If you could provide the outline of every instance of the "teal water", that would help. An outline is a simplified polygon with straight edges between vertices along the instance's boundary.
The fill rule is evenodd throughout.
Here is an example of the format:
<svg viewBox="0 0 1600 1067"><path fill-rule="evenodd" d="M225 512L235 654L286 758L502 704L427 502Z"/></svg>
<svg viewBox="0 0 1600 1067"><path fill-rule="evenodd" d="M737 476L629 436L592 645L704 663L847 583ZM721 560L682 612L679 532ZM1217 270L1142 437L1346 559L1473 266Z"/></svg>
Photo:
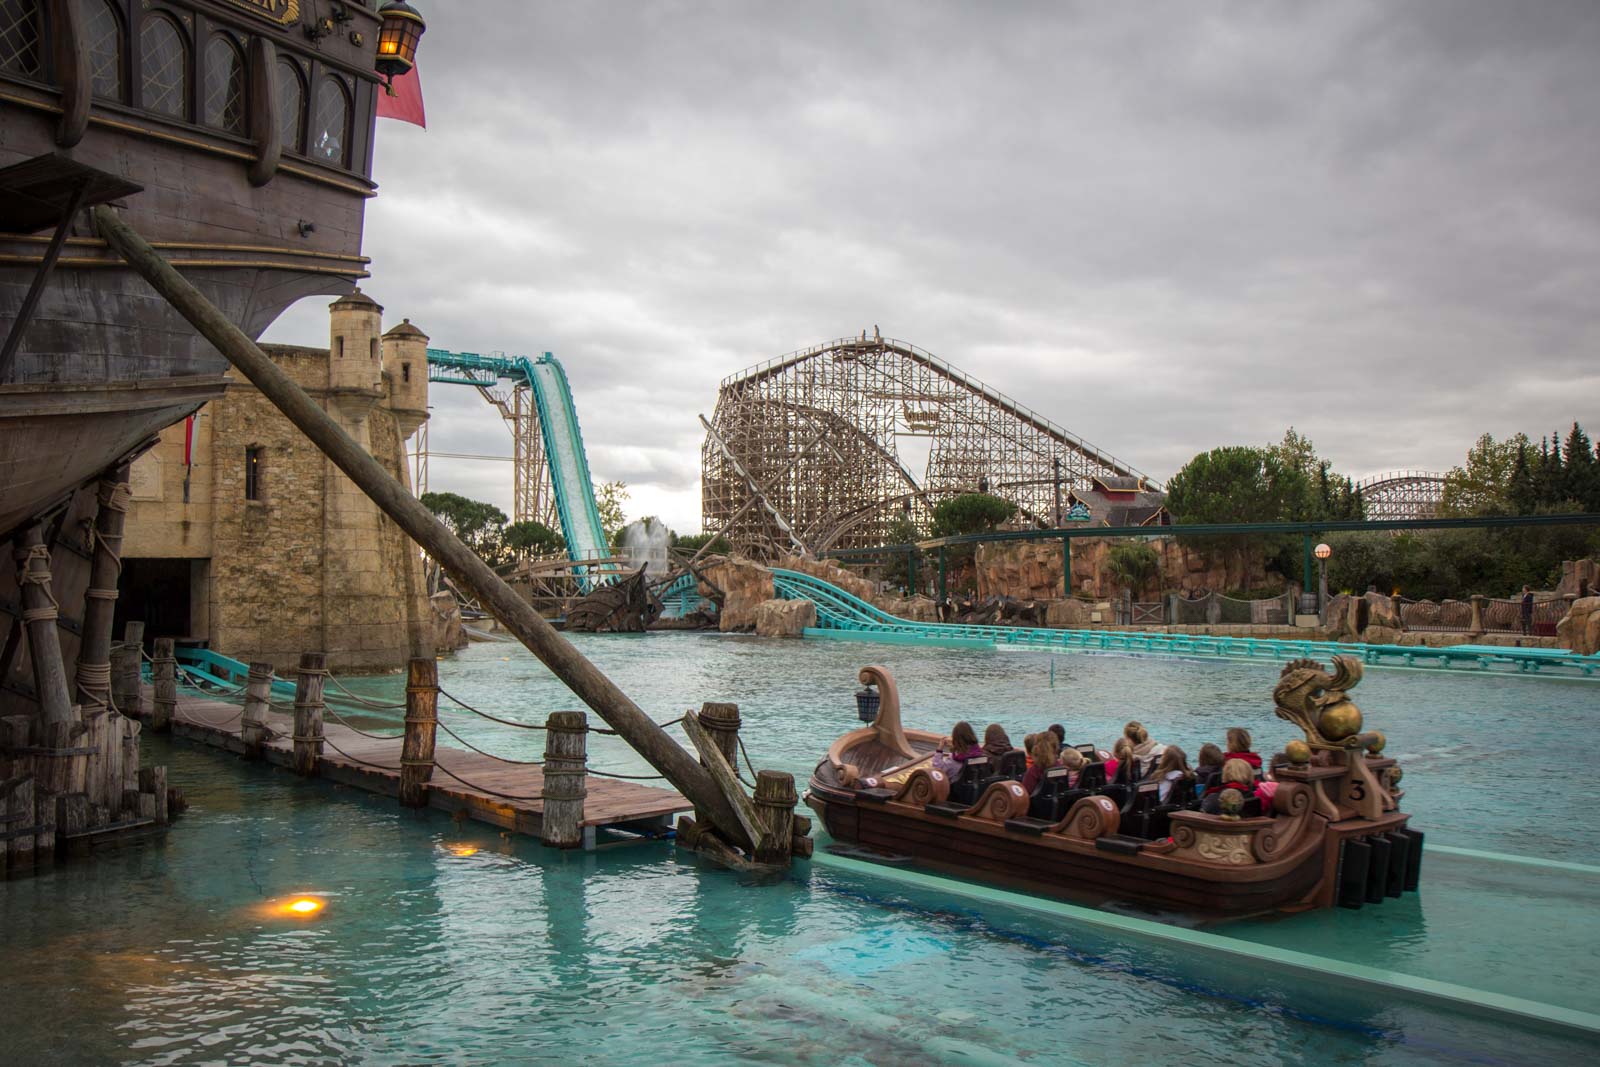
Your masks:
<svg viewBox="0 0 1600 1067"><path fill-rule="evenodd" d="M557 852L474 825L180 745L151 742L148 757L169 763L194 805L164 841L0 886L7 975L0 1006L9 1063L482 1063L487 1062L1116 1063L1216 1060L1234 1063L1580 1062L1587 1045L1548 1032L1237 964L1187 947L1120 938L1061 916L813 862L768 885L723 871L662 844L621 844L588 854ZM854 723L855 666L886 661L899 677L909 724L941 728L958 716L1004 723L1016 735L1060 719L1074 738L1109 740L1129 716L1192 751L1230 724L1249 725L1267 750L1290 736L1270 716L1272 671L1248 664L1057 656L1052 690L1047 656L654 634L637 638L578 638L578 643L650 712L663 719L707 699L738 700L753 761L805 774L827 742ZM1598 709L1581 683L1371 672L1355 697L1407 766L1408 805L1431 842L1594 865L1600 832L1586 804L1579 731ZM1227 924L1210 932L1587 1011L1596 1007L1600 875L1437 854L1428 856L1421 893L1379 907ZM575 702L520 647L479 645L441 664L444 688L488 711L531 722ZM537 753L541 740L446 711L444 719L472 741L511 756ZM646 769L613 739L593 736L595 765L624 772ZM327 902L314 919L289 918L274 906L306 892ZM350 683L373 696L399 696L400 679Z"/></svg>

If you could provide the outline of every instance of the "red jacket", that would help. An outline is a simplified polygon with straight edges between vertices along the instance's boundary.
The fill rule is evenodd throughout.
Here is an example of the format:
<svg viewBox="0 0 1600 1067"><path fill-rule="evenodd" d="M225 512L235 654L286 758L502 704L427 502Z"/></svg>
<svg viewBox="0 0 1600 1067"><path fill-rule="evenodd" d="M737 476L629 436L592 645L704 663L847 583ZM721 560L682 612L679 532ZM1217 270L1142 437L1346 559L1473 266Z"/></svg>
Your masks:
<svg viewBox="0 0 1600 1067"><path fill-rule="evenodd" d="M1253 752L1229 752L1224 754L1224 764L1229 760L1238 759L1242 760L1249 764L1254 769L1258 771L1262 768L1262 760L1260 756Z"/></svg>

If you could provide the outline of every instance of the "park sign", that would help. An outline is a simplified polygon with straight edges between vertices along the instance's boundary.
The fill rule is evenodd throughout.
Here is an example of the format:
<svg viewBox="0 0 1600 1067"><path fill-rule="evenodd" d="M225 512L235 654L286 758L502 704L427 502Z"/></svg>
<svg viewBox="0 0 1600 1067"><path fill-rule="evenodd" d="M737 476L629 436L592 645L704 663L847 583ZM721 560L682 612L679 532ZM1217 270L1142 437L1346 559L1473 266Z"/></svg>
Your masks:
<svg viewBox="0 0 1600 1067"><path fill-rule="evenodd" d="M289 25L299 20L300 0L229 0L232 6L243 8L280 25Z"/></svg>

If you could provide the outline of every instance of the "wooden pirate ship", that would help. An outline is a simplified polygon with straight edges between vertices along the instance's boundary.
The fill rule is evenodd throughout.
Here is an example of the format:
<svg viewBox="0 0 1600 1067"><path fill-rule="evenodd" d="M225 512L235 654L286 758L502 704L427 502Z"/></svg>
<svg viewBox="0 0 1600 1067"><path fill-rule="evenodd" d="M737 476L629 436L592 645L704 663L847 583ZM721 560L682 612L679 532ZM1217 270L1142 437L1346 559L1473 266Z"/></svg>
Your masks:
<svg viewBox="0 0 1600 1067"><path fill-rule="evenodd" d="M136 725L117 711L109 687L111 635L130 462L170 426L222 392L227 361L107 244L88 212L110 204L248 337L254 339L291 303L307 295L347 293L366 272L360 246L365 202L376 191L370 177L380 76L408 71L422 20L405 4L347 0L0 0L0 541L13 549L0 554L0 837L17 868L54 849L57 819L65 836L165 819L165 789L139 779Z"/></svg>
<svg viewBox="0 0 1600 1067"><path fill-rule="evenodd" d="M933 764L940 735L902 728L896 682L885 667L864 667L859 679L878 694L878 709L870 725L841 736L815 768L805 799L835 839L883 856L904 858L953 873L1067 897L1128 903L1201 915L1241 915L1376 903L1417 887L1424 838L1399 809L1401 769L1384 751L1384 736L1364 729L1361 713L1348 696L1363 674L1359 660L1338 655L1331 670L1308 659L1287 664L1273 694L1277 715L1299 727L1305 736L1284 747L1288 762L1272 770L1278 786L1266 811L1253 797L1238 815L1207 815L1179 794L1160 804L1158 782L1106 783L1097 763L1085 768L1074 789L1048 777L1034 796L1023 791L1019 766L1000 768L975 759L955 784Z"/></svg>

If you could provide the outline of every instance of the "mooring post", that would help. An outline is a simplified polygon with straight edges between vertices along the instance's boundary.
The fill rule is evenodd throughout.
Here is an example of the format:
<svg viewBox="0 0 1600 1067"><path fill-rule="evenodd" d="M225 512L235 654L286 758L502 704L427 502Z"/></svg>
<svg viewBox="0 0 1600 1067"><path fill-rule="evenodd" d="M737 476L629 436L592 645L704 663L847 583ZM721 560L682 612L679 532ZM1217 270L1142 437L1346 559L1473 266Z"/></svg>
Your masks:
<svg viewBox="0 0 1600 1067"><path fill-rule="evenodd" d="M583 711L551 712L546 721L547 738L543 770L543 809L541 825L541 840L545 845L567 848L580 846L593 847L592 828L586 830L582 825L586 792L586 755L587 715Z"/></svg>
<svg viewBox="0 0 1600 1067"><path fill-rule="evenodd" d="M125 623L123 641L120 647L119 669L113 672L113 700L124 715L137 718L142 716L142 671L144 622L131 620Z"/></svg>
<svg viewBox="0 0 1600 1067"><path fill-rule="evenodd" d="M437 726L438 686L437 661L431 657L416 657L409 660L406 705L399 791L398 795L401 806L422 807L427 805L427 786L434 769Z"/></svg>
<svg viewBox="0 0 1600 1067"><path fill-rule="evenodd" d="M322 755L324 707L323 691L327 672L325 668L325 654L317 652L306 652L300 656L294 705L292 766L295 772L303 776L316 776L317 762Z"/></svg>
<svg viewBox="0 0 1600 1067"><path fill-rule="evenodd" d="M765 832L755 851L754 858L758 864L787 865L791 860L794 829L794 809L798 799L792 774L762 769L757 773L753 801Z"/></svg>
<svg viewBox="0 0 1600 1067"><path fill-rule="evenodd" d="M1471 612L1469 626L1469 633L1473 635L1480 635L1485 632L1484 613L1487 597L1481 594L1474 594L1470 595Z"/></svg>
<svg viewBox="0 0 1600 1067"><path fill-rule="evenodd" d="M249 666L241 722L241 739L245 747L245 756L254 759L261 758L263 745L268 733L267 720L274 670L272 664L267 662L251 662Z"/></svg>
<svg viewBox="0 0 1600 1067"><path fill-rule="evenodd" d="M741 722L738 704L726 702L704 702L698 715L700 723L736 774L739 764L739 733ZM706 814L697 808L695 812L696 821L704 823L710 822ZM705 766L705 759L700 762Z"/></svg>
<svg viewBox="0 0 1600 1067"><path fill-rule="evenodd" d="M16 579L20 587L21 619L27 636L36 698L39 704L39 721L46 723L78 723L80 719L71 703L59 638L57 602L52 591L52 559L50 549L45 542L43 525L36 523L17 537L15 543Z"/></svg>
<svg viewBox="0 0 1600 1067"><path fill-rule="evenodd" d="M150 723L152 729L158 732L168 731L175 713L177 694L175 643L173 638L165 637L154 640L152 657L153 679L153 705Z"/></svg>

